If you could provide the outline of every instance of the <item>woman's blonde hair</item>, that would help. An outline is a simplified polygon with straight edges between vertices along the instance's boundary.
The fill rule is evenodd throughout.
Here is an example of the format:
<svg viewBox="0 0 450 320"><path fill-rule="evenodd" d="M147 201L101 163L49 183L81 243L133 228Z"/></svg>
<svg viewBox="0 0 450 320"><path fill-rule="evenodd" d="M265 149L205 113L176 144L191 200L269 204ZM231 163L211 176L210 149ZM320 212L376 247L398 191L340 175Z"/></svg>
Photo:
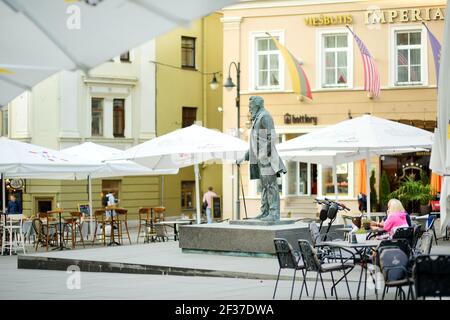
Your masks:
<svg viewBox="0 0 450 320"><path fill-rule="evenodd" d="M391 212L406 212L406 211L403 206L401 202L397 199L390 199L388 203L388 211Z"/></svg>

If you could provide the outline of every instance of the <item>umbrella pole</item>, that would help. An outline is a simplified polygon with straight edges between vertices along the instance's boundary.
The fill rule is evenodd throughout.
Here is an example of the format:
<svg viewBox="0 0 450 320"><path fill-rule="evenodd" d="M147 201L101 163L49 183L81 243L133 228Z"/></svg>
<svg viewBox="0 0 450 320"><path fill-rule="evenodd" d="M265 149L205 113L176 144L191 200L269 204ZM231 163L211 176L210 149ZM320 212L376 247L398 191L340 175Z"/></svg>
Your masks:
<svg viewBox="0 0 450 320"><path fill-rule="evenodd" d="M333 156L333 163L332 172L334 188L335 196L335 200L338 201L338 192L337 177L337 173L335 159Z"/></svg>
<svg viewBox="0 0 450 320"><path fill-rule="evenodd" d="M200 224L201 220L200 200L199 178L199 168L198 164L195 164L194 167L195 178L196 196L196 209L197 215L196 213L197 224Z"/></svg>
<svg viewBox="0 0 450 320"><path fill-rule="evenodd" d="M370 154L368 150L366 150L365 168L366 174L366 182L367 198L367 202L366 200L367 206L367 215L370 220L371 216L371 212L370 193L371 193L370 186Z"/></svg>
<svg viewBox="0 0 450 320"><path fill-rule="evenodd" d="M90 219L89 234L88 232L89 237L92 235L94 226L93 217L93 210L92 191L92 180L91 175L88 175L88 193L89 211Z"/></svg>

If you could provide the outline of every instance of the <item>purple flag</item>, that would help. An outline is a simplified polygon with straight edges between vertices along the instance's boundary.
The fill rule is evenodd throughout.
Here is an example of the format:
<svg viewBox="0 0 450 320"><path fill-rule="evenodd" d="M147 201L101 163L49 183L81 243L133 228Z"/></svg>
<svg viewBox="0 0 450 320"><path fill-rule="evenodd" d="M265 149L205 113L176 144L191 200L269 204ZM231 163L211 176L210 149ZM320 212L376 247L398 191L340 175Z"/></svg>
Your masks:
<svg viewBox="0 0 450 320"><path fill-rule="evenodd" d="M426 27L431 45L434 58L436 76L437 80L436 81L438 85L439 79L439 70L441 54L441 45L438 40L428 28L428 27L424 22L425 27Z"/></svg>

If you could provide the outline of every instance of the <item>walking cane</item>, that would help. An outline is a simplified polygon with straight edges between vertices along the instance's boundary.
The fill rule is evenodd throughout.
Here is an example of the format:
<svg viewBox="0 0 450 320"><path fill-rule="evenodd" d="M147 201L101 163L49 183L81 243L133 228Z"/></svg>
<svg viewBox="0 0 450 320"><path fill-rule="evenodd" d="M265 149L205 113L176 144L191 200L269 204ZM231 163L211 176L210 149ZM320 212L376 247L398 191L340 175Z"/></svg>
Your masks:
<svg viewBox="0 0 450 320"><path fill-rule="evenodd" d="M242 177L239 173L241 187L243 200L244 205L245 215L246 216L245 219L248 219L246 205L244 190L243 186ZM237 166L240 174L240 164L237 164Z"/></svg>

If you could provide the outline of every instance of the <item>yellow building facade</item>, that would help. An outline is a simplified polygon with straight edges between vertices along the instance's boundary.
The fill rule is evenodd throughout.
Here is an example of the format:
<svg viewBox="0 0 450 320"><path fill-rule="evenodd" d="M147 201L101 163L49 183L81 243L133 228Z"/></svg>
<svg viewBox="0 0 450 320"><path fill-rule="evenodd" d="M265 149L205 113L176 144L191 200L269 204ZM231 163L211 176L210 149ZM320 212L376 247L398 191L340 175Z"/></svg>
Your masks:
<svg viewBox="0 0 450 320"><path fill-rule="evenodd" d="M248 100L251 95L258 95L264 97L266 108L273 116L279 142L367 113L380 117L405 123L432 131L435 125L437 93L434 60L425 23L438 40L443 38L445 1L399 1L355 1L252 1L227 8L223 11L224 62L223 69L226 70L231 62L241 62L241 135L247 139L250 126L248 114ZM333 195L331 169L318 165L294 162L287 162L288 173L279 179L282 216L314 216L317 211L312 199ZM377 191L382 171L386 172L393 188L405 173L424 170L428 175L429 153L416 153L396 157L386 156L372 158L370 165L375 174ZM277 38L300 61L311 85L313 100L302 97L292 91L290 78L280 53L269 39L267 33ZM364 90L364 78L363 65L359 49L346 25L361 38L375 60L381 77L381 95L377 98L371 97ZM360 165L356 162L337 167L340 199L356 210L359 191ZM223 179L224 200L224 212L227 217L236 217L236 209L233 204L236 194L236 167L228 165L223 167L223 175L232 179ZM248 180L248 167L241 167L248 217L259 213L259 189L257 182ZM236 92L223 90L224 108L223 131L236 129L237 110L234 103ZM245 217L243 202L241 197L241 217Z"/></svg>
<svg viewBox="0 0 450 320"><path fill-rule="evenodd" d="M188 27L176 29L108 61L85 74L81 72L61 72L43 81L8 104L1 112L0 135L58 150L80 144L88 141L120 149L124 149L180 128L185 124L196 123L212 128L222 129L222 115L217 109L222 106L222 90L211 90L209 83L214 75L220 80L223 55L221 14L215 13L195 21ZM158 176L132 176L92 180L93 208L101 208L102 193L115 191L122 207L126 208L131 218L136 218L139 207L165 206L169 215L191 214L195 208L194 177L193 168L181 169L178 175ZM23 206L24 214L28 216L56 208L58 204L67 211L76 211L79 205L88 203L87 180L75 181L26 179L22 188L14 189L14 183L7 182L7 193L16 193ZM211 186L221 195L222 173L220 165L204 165L201 169L201 193ZM183 118L183 108L188 108L191 112ZM183 66L184 62L193 64ZM194 118L192 112L195 108Z"/></svg>
<svg viewBox="0 0 450 320"><path fill-rule="evenodd" d="M218 81L222 74L222 59L223 49L221 13L214 13L204 18L193 22L189 28L179 28L156 39L156 111L157 119L156 126L157 136L162 135L194 123L210 128L222 130L222 114L219 110L222 106L222 93L220 89L212 90L209 84L215 75ZM187 167L180 170L178 175L168 175L163 178L163 204L167 209L168 214L178 215L183 214L192 214L196 207L195 180L193 167ZM220 164L205 164L200 166L200 189L201 197L210 185L218 195L222 195L222 172ZM175 49L185 46L185 51Z"/></svg>

